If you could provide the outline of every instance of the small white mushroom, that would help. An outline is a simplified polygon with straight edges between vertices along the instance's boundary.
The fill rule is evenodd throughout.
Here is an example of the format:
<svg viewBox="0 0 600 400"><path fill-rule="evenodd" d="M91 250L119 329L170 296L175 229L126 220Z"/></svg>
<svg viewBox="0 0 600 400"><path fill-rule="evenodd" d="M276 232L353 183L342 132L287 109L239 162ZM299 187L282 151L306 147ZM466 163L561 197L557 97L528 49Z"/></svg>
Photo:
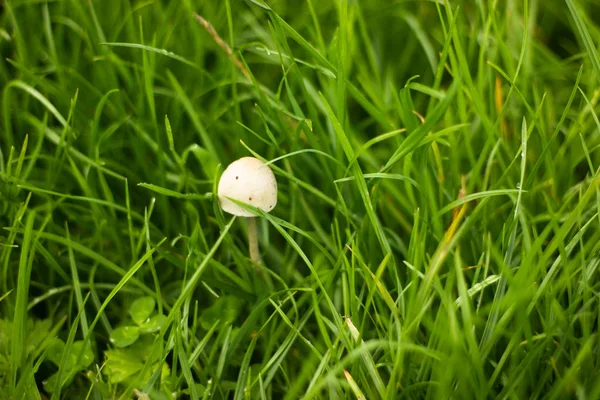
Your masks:
<svg viewBox="0 0 600 400"><path fill-rule="evenodd" d="M218 187L218 195L220 204L224 211L237 216L248 217L248 229L250 257L254 263L260 263L255 215L232 201L232 199L251 205L266 212L270 212L277 203L277 182L271 169L262 161L253 157L243 157L230 164L223 173L220 179Z"/></svg>

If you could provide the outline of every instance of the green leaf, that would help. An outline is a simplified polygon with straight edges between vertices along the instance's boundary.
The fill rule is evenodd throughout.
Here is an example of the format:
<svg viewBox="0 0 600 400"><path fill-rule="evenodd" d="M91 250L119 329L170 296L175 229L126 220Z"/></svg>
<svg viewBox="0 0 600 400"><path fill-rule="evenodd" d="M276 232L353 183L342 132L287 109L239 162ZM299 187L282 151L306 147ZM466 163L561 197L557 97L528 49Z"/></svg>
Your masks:
<svg viewBox="0 0 600 400"><path fill-rule="evenodd" d="M145 322L139 326L139 333L153 333L159 331L162 327L166 320L166 316L161 314L156 314L150 318Z"/></svg>
<svg viewBox="0 0 600 400"><path fill-rule="evenodd" d="M356 180L359 193L363 202L369 219L384 254L391 253L391 248L383 229L382 225L378 218L365 180L363 171L358 163L353 163L350 167ZM355 158L355 152L345 131L324 95L320 94L321 100L324 105L334 130L334 132L348 160L351 161Z"/></svg>
<svg viewBox="0 0 600 400"><path fill-rule="evenodd" d="M51 393L53 392L57 382L57 373L56 373L52 375L47 379L42 382L45 391Z"/></svg>
<svg viewBox="0 0 600 400"><path fill-rule="evenodd" d="M102 399L107 399L111 397L111 393L112 393L110 385L105 381L103 379L100 372L95 371L91 370L86 374L87 379L92 383L94 391L96 396L91 398L97 398L98 394Z"/></svg>
<svg viewBox="0 0 600 400"><path fill-rule="evenodd" d="M446 94L444 99L426 116L424 123L420 125L406 137L387 162L384 167L380 172L386 172L390 169L405 156L410 153L421 144L426 136L432 129L443 117L452 103L461 86L461 78L459 75Z"/></svg>
<svg viewBox="0 0 600 400"><path fill-rule="evenodd" d="M147 391L150 399L155 400L176 400L171 390L169 392L167 382L168 384L170 373L170 369L167 363L162 363L160 370L161 382L161 386L159 391L157 388L152 388ZM146 383L150 378L152 373L156 371L160 364L156 364L152 366L152 371L148 371L147 376L143 376L141 380Z"/></svg>
<svg viewBox="0 0 600 400"><path fill-rule="evenodd" d="M173 190L169 189L163 187L148 183L139 183L138 186L143 187L152 191L156 193L171 197L190 200L203 200L210 199L212 196L211 192L203 195L186 193L180 193Z"/></svg>
<svg viewBox="0 0 600 400"><path fill-rule="evenodd" d="M67 358L65 364L65 368L67 371L76 370L82 370L88 367L94 361L94 355L89 346L84 351L81 358L78 363L77 358L83 347L83 341L76 341L72 344L70 353ZM45 358L59 366L60 364L61 358L65 349L65 342L57 337L50 344Z"/></svg>
<svg viewBox="0 0 600 400"><path fill-rule="evenodd" d="M219 325L229 325L235 321L241 309L242 303L238 298L231 296L224 296L216 300L214 304L203 312L201 318L201 326L205 329L209 329L214 325L216 321L220 321Z"/></svg>
<svg viewBox="0 0 600 400"><path fill-rule="evenodd" d="M137 342L126 348L117 348L106 351L105 353L107 360L103 371L104 375L108 377L108 381L112 383L126 382L128 385L132 385L141 388L151 377L154 372L159 368L161 369L161 380L164 384L170 375L170 370L167 364L160 362L161 356L161 351L154 352L154 356L150 357L152 353L152 349L155 344L154 338L148 335L144 335ZM149 362L153 367L145 369L144 373L140 373Z"/></svg>
<svg viewBox="0 0 600 400"><path fill-rule="evenodd" d="M57 365L59 364L65 344L63 340L56 338L51 343L46 354L46 358L51 361Z"/></svg>
<svg viewBox="0 0 600 400"><path fill-rule="evenodd" d="M173 135L171 126L167 115L165 115L165 130L166 128L167 137L169 145L169 149L173 152L175 152L175 148Z"/></svg>
<svg viewBox="0 0 600 400"><path fill-rule="evenodd" d="M136 43L116 42L104 42L99 45L118 47L124 47L138 49L159 54L176 60L196 69L201 70L201 68L195 63L185 58L165 49L161 49L149 46Z"/></svg>
<svg viewBox="0 0 600 400"><path fill-rule="evenodd" d="M42 382L44 388L47 392L52 393L56 390L57 386L58 372L57 372ZM79 368L69 368L67 366L66 372L62 376L64 386L69 386L75 376L80 370L85 369L85 367ZM75 360L78 353L72 351L67 361L67 364L75 364ZM83 342L79 340L79 350ZM83 357L87 358L87 355ZM74 350L72 346L73 351Z"/></svg>
<svg viewBox="0 0 600 400"><path fill-rule="evenodd" d="M200 164L205 176L209 179L214 179L218 164L218 160L216 159L214 155L207 150L195 144L193 144L184 150L182 157L184 163L187 162L190 153L194 156Z"/></svg>
<svg viewBox="0 0 600 400"><path fill-rule="evenodd" d="M139 337L139 328L135 326L122 326L112 331L110 336L110 340L113 345L117 347L125 347L130 345L134 343Z"/></svg>
<svg viewBox="0 0 600 400"><path fill-rule="evenodd" d="M158 362L161 358L162 350L165 343L155 343L155 337L152 335L142 335L136 342L127 348L127 352L137 359L142 361L145 363L147 362L154 363ZM158 345L160 351L153 351L155 345Z"/></svg>
<svg viewBox="0 0 600 400"><path fill-rule="evenodd" d="M28 320L28 333L26 342L27 346L26 350L28 355L36 352L36 351L44 346L44 341L51 339L52 319L36 320Z"/></svg>
<svg viewBox="0 0 600 400"><path fill-rule="evenodd" d="M152 297L148 296L144 296L134 301L129 310L129 312L134 322L138 325L143 324L150 316L154 310L156 303Z"/></svg>
<svg viewBox="0 0 600 400"><path fill-rule="evenodd" d="M364 400L367 398L366 397L361 390L358 385L355 381L350 373L346 370L343 370L344 374L347 381L350 387L350 388L358 400Z"/></svg>
<svg viewBox="0 0 600 400"><path fill-rule="evenodd" d="M1 296L0 297L0 302L1 302L6 298L12 293L13 289L11 289Z"/></svg>
<svg viewBox="0 0 600 400"><path fill-rule="evenodd" d="M72 355L72 364L80 370L87 368L94 360L94 355L89 345L85 349L80 359L78 361L77 358L82 351L84 345L84 341L77 341L73 343L71 357Z"/></svg>
<svg viewBox="0 0 600 400"><path fill-rule="evenodd" d="M199 383L195 383L194 386L198 394L199 393L203 393L205 390L207 388L203 385ZM187 388L182 391L183 394L190 395L191 392L190 388Z"/></svg>
<svg viewBox="0 0 600 400"><path fill-rule="evenodd" d="M103 371L108 377L110 383L117 383L125 381L129 377L138 372L143 368L144 364L138 359L132 353L125 349L115 349L111 350L107 350L105 353L107 359L105 367Z"/></svg>
<svg viewBox="0 0 600 400"><path fill-rule="evenodd" d="M586 26L586 25L579 10L573 1L574 0L565 0L571 14L575 23L577 30L578 30L592 64L594 70L598 79L600 79L600 57L593 41L590 33Z"/></svg>

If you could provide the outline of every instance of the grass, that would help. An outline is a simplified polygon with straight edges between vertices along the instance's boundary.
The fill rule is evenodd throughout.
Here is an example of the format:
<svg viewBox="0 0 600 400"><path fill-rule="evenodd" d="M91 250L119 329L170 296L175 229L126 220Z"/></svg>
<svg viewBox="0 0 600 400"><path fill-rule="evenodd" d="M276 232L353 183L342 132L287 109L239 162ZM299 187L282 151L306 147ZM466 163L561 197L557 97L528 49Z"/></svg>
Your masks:
<svg viewBox="0 0 600 400"><path fill-rule="evenodd" d="M272 0L176 1L42 1L6 0L0 7L0 225L0 399L158 399L187 398L280 399L599 398L600 190L600 73L598 5L592 0L424 1L294 1ZM270 215L260 212L259 239L263 265L253 265L248 256L245 220L222 213L215 196L219 176L228 163L249 154L269 162L279 182L279 203Z"/></svg>

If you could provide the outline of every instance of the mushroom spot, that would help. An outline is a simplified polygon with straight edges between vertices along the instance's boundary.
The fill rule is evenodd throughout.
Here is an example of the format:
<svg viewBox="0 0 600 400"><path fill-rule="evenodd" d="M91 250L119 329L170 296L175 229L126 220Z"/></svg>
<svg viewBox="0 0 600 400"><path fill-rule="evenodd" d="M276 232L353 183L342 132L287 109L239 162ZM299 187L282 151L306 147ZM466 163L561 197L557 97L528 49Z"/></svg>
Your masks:
<svg viewBox="0 0 600 400"><path fill-rule="evenodd" d="M249 197L249 201L252 201L252 197Z"/></svg>
<svg viewBox="0 0 600 400"><path fill-rule="evenodd" d="M237 175L235 179L238 180L239 176L238 177Z"/></svg>

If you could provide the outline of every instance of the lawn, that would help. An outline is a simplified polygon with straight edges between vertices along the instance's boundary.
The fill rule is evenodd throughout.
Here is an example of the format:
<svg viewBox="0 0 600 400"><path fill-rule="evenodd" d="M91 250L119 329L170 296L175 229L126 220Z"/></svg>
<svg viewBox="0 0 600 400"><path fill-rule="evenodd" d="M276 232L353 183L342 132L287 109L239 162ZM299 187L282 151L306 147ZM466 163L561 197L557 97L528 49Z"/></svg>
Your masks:
<svg viewBox="0 0 600 400"><path fill-rule="evenodd" d="M542 399L600 399L600 119L600 6L596 0L148 0L3 0L0 9L0 399ZM277 180L277 204L270 212L239 202L234 204L257 217L236 217L221 209L218 180L229 163L248 155L268 163ZM258 231L258 254L249 251L252 233Z"/></svg>

